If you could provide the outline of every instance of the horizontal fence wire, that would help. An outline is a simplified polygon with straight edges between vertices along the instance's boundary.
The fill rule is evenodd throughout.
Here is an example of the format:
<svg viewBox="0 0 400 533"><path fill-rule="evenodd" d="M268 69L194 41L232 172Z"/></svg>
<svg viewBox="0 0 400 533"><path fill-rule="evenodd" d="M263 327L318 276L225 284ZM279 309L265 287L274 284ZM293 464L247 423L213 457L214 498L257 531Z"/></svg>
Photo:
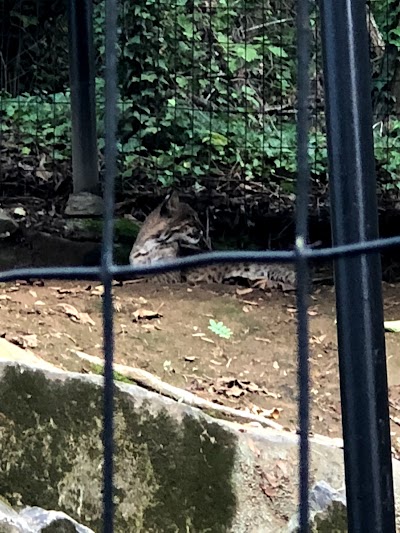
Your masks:
<svg viewBox="0 0 400 533"><path fill-rule="evenodd" d="M201 267L213 264L250 262L257 263L295 263L299 257L304 258L310 261L336 259L342 257L350 257L400 247L400 236L385 238L337 246L315 249L311 249L307 247L293 251L273 251L255 252L251 251L209 252L177 259L166 262L160 262L150 265L133 267L129 265L110 265L108 271L114 277L123 276L128 279L174 271L184 268L195 267ZM103 270L99 267L49 267L21 268L0 272L0 282L13 281L26 278L57 279L101 279Z"/></svg>

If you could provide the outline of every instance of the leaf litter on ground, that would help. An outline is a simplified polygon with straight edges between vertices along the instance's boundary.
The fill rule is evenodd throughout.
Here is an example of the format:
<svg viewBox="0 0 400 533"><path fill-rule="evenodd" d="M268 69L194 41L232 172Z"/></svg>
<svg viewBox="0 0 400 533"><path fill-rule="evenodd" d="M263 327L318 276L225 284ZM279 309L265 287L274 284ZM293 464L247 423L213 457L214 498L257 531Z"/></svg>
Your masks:
<svg viewBox="0 0 400 533"><path fill-rule="evenodd" d="M76 322L80 322L84 324L88 324L94 326L95 323L88 313L84 312L79 312L75 307L70 304L64 303L58 303L57 307L61 308L64 312L72 321Z"/></svg>

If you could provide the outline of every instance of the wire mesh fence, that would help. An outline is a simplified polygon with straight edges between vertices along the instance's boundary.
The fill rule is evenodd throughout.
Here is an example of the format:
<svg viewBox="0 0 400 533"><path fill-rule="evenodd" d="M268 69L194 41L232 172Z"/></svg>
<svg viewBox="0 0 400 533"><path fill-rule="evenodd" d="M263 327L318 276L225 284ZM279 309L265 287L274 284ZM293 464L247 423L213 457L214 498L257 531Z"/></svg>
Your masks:
<svg viewBox="0 0 400 533"><path fill-rule="evenodd" d="M364 1L358 0L351 9L345 2L321 2L322 36L318 17L307 0L298 1L295 19L293 2L205 1L167 3L160 0L143 6L110 0L94 3L94 32L98 89L104 89L104 98L96 98L104 200L104 224L101 265L92 267L25 269L0 272L0 282L25 278L58 279L97 278L104 286L104 531L113 532L113 321L112 280L117 275L137 277L196 266L230 262L289 262L296 263L299 361L300 493L300 531L307 531L309 478L308 466L309 408L308 327L309 261L316 259L336 259L343 412L350 529L394 531L387 404L387 391L378 251L400 246L400 237L378 240L372 152L372 113L368 109L369 60L366 52L367 30ZM71 191L69 99L67 71L54 78L55 59L64 63L67 35L64 14L56 2L50 15L46 4L38 2L34 10L29 5L27 13L10 9L2 19L1 121L3 194L11 196L40 189L46 197L65 188ZM213 188L231 197L234 191L247 202L260 193L268 198L272 192L293 203L293 194L297 192L295 249L289 252L214 252L149 266L116 266L113 254L114 198L120 194L139 194L147 181L156 185L189 187L198 194ZM393 84L396 80L379 26L392 33L397 21L377 0L370 5L369 36L376 67L374 102L376 154L382 190L396 191L396 164L388 156L396 142L397 117L389 99L382 97L381 84ZM327 188L327 160L329 151L335 247L312 250L308 244L309 187ZM63 30L57 43L46 29L51 23ZM56 51L50 70L43 49ZM323 38L324 85L322 81L322 58L317 43ZM42 68L30 73L22 66L30 62ZM328 124L319 106L321 98L327 110ZM362 453L356 446L361 434L365 439ZM337 32L343 37L342 45L334 45ZM364 376L365 388L356 380L357 373ZM33 88L38 81L44 89L37 94ZM341 92L348 91L349 100L340 99ZM363 311L352 317L357 304Z"/></svg>
<svg viewBox="0 0 400 533"><path fill-rule="evenodd" d="M130 2L121 2L119 12L119 100L117 200L141 197L145 201L166 186L174 186L207 198L219 196L245 204L248 209L261 200L273 211L285 208L292 211L296 169L296 68L294 59L296 48L294 2L290 0L208 2L172 3L160 1L133 7ZM4 148L1 167L3 190L15 195L54 197L68 194L71 186L71 127L68 50L68 17L63 5L56 2L50 6L44 1L21 5L8 0L2 6L1 131ZM384 205L397 205L397 161L387 154L396 151L398 110L391 100L397 91L392 38L397 21L389 0L373 0L370 11L370 44L374 86L374 129L380 191ZM311 14L312 25L310 114L312 119L309 145L312 173L310 207L327 210L327 158L323 106L322 66L318 30L318 11L314 5ZM104 81L104 2L94 1L93 17L97 128L101 170L104 171Z"/></svg>

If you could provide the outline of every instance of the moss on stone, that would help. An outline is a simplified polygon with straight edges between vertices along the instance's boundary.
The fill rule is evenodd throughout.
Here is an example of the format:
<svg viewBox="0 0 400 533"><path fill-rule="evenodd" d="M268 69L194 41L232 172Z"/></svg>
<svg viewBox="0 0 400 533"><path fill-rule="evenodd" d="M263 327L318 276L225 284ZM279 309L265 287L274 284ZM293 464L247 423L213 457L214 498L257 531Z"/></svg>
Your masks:
<svg viewBox="0 0 400 533"><path fill-rule="evenodd" d="M327 510L322 513L315 516L313 530L316 533L347 533L348 529L347 514L347 508L340 502L333 502Z"/></svg>
<svg viewBox="0 0 400 533"><path fill-rule="evenodd" d="M133 380L115 371L114 370L113 375L115 381L123 382L128 384L132 384ZM100 365L95 364L91 364L91 370L94 374L99 375L103 375L104 373L104 367Z"/></svg>
<svg viewBox="0 0 400 533"><path fill-rule="evenodd" d="M201 416L171 416L167 410L158 409L152 404L135 400L132 396L122 391L127 385L116 386L114 419L115 431L115 532L229 532L236 509L236 500L231 480L234 463L236 439L217 424L211 423ZM80 522L97 531L102 529L102 386L87 377L62 380L48 378L40 371L21 371L16 367L7 367L0 388L0 430L2 437L0 444L0 493L14 505L21 501L29 505L38 505L47 509L61 509Z"/></svg>
<svg viewBox="0 0 400 533"><path fill-rule="evenodd" d="M139 225L133 221L125 218L114 219L114 230L115 240L118 242L129 242L133 244L135 240L140 229ZM103 219L81 219L79 222L83 229L89 231L94 234L98 236L100 240L102 236L103 226Z"/></svg>
<svg viewBox="0 0 400 533"><path fill-rule="evenodd" d="M62 520L57 520L52 522L52 523L41 530L41 533L76 533L76 528L72 522L66 519L60 519Z"/></svg>

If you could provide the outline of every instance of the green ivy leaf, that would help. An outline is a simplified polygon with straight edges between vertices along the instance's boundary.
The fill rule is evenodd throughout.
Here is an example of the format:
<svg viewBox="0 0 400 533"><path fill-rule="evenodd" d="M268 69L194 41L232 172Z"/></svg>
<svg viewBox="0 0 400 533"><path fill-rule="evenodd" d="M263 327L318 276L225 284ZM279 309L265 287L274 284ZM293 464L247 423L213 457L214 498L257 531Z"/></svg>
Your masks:
<svg viewBox="0 0 400 533"><path fill-rule="evenodd" d="M209 143L214 146L225 146L229 143L227 137L216 132L211 132L211 134L204 137L202 140L203 143Z"/></svg>
<svg viewBox="0 0 400 533"><path fill-rule="evenodd" d="M156 80L158 77L156 73L154 72L146 72L141 75L141 80L144 81L152 82Z"/></svg>
<svg viewBox="0 0 400 533"><path fill-rule="evenodd" d="M236 55L247 62L251 62L255 60L259 55L259 53L256 47L252 45L248 44L247 46L242 45L236 46L234 50L235 50Z"/></svg>

